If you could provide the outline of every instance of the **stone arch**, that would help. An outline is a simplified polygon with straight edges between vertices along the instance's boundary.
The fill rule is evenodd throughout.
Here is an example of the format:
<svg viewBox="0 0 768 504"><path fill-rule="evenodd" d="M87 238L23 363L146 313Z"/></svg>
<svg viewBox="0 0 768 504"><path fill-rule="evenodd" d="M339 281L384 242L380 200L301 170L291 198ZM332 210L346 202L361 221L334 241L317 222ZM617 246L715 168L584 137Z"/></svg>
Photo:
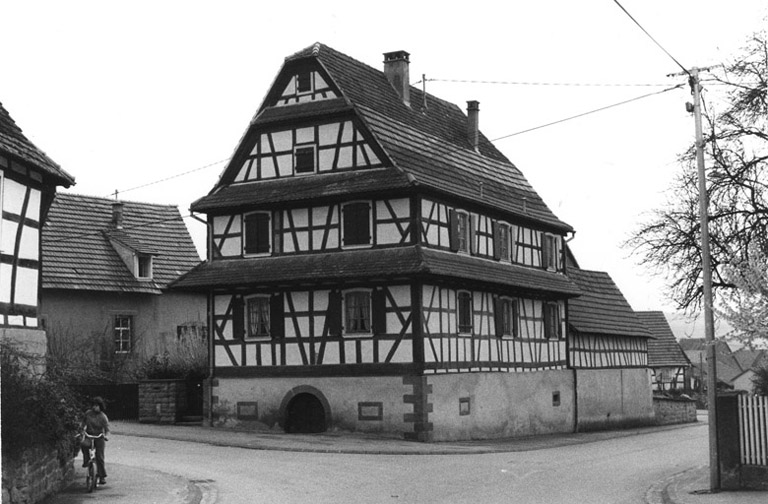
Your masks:
<svg viewBox="0 0 768 504"><path fill-rule="evenodd" d="M324 394L316 388L308 385L300 385L290 390L284 397L280 406L280 423L286 433L315 433L324 432L331 427L331 409L330 404Z"/></svg>

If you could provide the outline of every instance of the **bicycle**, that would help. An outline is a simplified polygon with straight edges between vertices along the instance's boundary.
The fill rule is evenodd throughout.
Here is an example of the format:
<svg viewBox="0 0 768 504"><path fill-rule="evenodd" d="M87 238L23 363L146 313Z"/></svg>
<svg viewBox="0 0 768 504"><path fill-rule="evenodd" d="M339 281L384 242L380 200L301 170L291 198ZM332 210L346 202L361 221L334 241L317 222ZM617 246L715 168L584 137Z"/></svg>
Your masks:
<svg viewBox="0 0 768 504"><path fill-rule="evenodd" d="M90 435L86 432L83 432L84 439L90 439L90 444L88 449L89 459L87 466L86 479L86 488L89 493L93 491L99 484L99 478L97 472L95 439L102 438L106 439L103 433L95 436Z"/></svg>

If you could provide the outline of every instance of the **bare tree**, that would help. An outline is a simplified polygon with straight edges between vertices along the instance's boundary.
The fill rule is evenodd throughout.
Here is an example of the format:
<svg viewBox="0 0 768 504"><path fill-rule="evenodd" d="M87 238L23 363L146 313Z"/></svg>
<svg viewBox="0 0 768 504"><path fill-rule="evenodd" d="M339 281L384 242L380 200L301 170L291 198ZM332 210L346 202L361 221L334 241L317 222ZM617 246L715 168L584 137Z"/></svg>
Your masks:
<svg viewBox="0 0 768 504"><path fill-rule="evenodd" d="M747 44L732 61L726 64L722 71L703 81L704 87L723 92L723 100L715 105L724 109L717 113L706 95L703 117L706 127L704 138L707 170L713 290L716 294L733 289L736 285L724 274L723 267L728 264L749 261L750 249L768 252L768 38L764 30L754 34ZM642 264L666 275L669 280L670 297L685 311L692 312L702 308L702 280L697 178L695 147L691 146L681 157L682 170L670 189L670 195L665 206L654 211L648 221L642 224L627 242Z"/></svg>

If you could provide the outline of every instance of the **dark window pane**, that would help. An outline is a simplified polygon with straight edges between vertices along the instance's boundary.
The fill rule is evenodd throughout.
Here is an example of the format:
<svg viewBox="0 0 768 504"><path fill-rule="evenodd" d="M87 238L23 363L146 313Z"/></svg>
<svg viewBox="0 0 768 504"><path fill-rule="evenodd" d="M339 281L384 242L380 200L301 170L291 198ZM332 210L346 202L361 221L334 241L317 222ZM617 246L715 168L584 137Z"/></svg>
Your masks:
<svg viewBox="0 0 768 504"><path fill-rule="evenodd" d="M270 252L270 236L271 232L270 221L270 217L268 213L254 213L245 216L245 254L260 253L266 253Z"/></svg>
<svg viewBox="0 0 768 504"><path fill-rule="evenodd" d="M458 328L460 333L472 333L472 316L471 297L469 293L465 292L461 292L458 296Z"/></svg>
<svg viewBox="0 0 768 504"><path fill-rule="evenodd" d="M309 147L297 147L295 150L295 173L312 173L315 169L315 150L313 145Z"/></svg>
<svg viewBox="0 0 768 504"><path fill-rule="evenodd" d="M370 244L370 209L368 203L352 203L344 206L344 241L344 245L365 245Z"/></svg>
<svg viewBox="0 0 768 504"><path fill-rule="evenodd" d="M311 72L307 71L308 72L302 72L297 75L297 93L306 93L312 91L312 85Z"/></svg>

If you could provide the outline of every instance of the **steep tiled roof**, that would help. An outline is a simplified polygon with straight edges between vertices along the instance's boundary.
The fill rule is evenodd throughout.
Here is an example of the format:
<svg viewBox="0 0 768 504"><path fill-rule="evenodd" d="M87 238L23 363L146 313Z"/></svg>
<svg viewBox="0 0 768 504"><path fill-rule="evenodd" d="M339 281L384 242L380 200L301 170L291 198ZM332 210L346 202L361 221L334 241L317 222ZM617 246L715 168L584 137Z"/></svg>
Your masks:
<svg viewBox="0 0 768 504"><path fill-rule="evenodd" d="M316 61L326 70L343 95L343 99L333 99L323 103L270 108L267 99L253 120L252 128L267 122L287 119L294 114L303 117L354 110L373 134L395 167L410 176L416 185L451 196L481 203L512 214L523 220L532 220L558 231L571 231L571 227L555 216L516 167L480 133L479 153L473 150L468 139L468 118L458 106L430 95L414 87L410 87L411 107L404 104L384 73L322 44L316 44L286 58L286 66L305 60ZM218 188L193 204L193 210L202 211L220 206L227 189ZM316 174L317 184L322 186L331 174ZM238 169L237 153L225 173ZM222 185L227 185L232 176L222 176Z"/></svg>
<svg viewBox="0 0 768 504"><path fill-rule="evenodd" d="M62 169L42 151L26 138L21 129L11 117L7 111L0 102L0 150L5 152L39 169L43 175L49 177L55 185L61 185L68 187L74 184L74 178Z"/></svg>
<svg viewBox="0 0 768 504"><path fill-rule="evenodd" d="M221 286L246 286L254 284L276 284L301 280L320 282L350 281L374 278L411 278L415 276L449 276L467 281L490 283L510 287L571 296L579 294L579 290L563 275L544 271L499 264L492 261L484 261L452 253L442 252L414 246L401 248L357 250L331 253L274 257L267 261L258 258L205 262L173 284L174 288L203 290Z"/></svg>
<svg viewBox="0 0 768 504"><path fill-rule="evenodd" d="M648 330L644 327L616 285L608 274L604 272L583 270L572 268L568 270L568 275L581 290L582 296L569 301L568 310L568 323L579 332L593 334L640 337L648 338L652 337Z"/></svg>
<svg viewBox="0 0 768 504"><path fill-rule="evenodd" d="M200 259L185 225L176 206L123 201L123 229L117 230L112 223L112 199L60 193L55 198L42 232L42 288L47 289L65 289L120 292L159 293L171 282L197 265ZM110 236L129 248L139 252L153 254L153 281L139 281L128 269L110 242Z"/></svg>
<svg viewBox="0 0 768 504"><path fill-rule="evenodd" d="M662 311L641 311L635 313L640 321L650 332L656 338L648 341L648 363L650 367L675 366L686 366L691 364L682 349L678 343Z"/></svg>
<svg viewBox="0 0 768 504"><path fill-rule="evenodd" d="M751 350L745 347L734 351L733 355L742 370L754 369L768 365L768 351L764 350Z"/></svg>

